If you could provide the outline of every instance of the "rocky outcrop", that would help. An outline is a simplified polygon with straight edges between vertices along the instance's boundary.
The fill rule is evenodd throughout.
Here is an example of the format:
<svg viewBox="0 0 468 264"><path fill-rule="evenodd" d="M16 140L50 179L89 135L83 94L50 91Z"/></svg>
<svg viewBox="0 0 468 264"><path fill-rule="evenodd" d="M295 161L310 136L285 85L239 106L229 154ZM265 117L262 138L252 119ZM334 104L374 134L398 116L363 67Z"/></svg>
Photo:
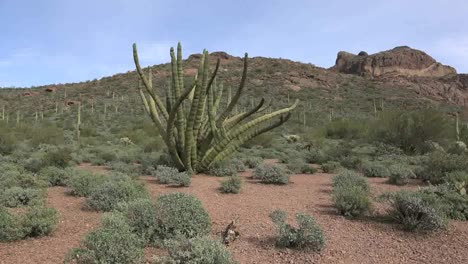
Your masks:
<svg viewBox="0 0 468 264"><path fill-rule="evenodd" d="M338 53L335 65L331 69L341 73L372 77L387 76L406 76L429 77L442 77L456 74L456 70L449 66L443 65L424 52L405 46L401 46L390 50L368 55L366 52L362 51L357 55L347 52L342 51Z"/></svg>

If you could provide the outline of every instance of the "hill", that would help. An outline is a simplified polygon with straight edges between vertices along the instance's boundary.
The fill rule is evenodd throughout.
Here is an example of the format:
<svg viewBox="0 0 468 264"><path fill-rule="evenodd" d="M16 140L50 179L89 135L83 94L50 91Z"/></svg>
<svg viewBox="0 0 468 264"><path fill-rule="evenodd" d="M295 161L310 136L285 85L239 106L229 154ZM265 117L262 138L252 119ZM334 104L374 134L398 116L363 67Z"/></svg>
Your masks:
<svg viewBox="0 0 468 264"><path fill-rule="evenodd" d="M376 104L376 109L386 108L413 109L431 106L439 108L447 112L459 111L462 117L467 117L466 106L468 102L468 75L457 74L454 68L440 64L424 52L405 47L398 47L391 50L369 55L365 51L357 55L339 51L335 66L329 69L290 60L259 57L249 58L249 69L247 89L240 107L248 107L262 97L270 100L274 108L286 105L288 101L297 98L301 99L301 105L297 113L296 122L315 125L331 116L353 116L372 115ZM137 76L134 70L95 80L66 84L55 84L25 89L0 89L0 107L4 105L6 116L10 119L16 118L19 112L21 118L34 119L37 112L49 116L67 109L81 100L85 110L101 112L112 111L125 115L127 113L138 113L143 110L136 92ZM209 60L214 65L216 57L221 59L221 70L218 80L223 83L226 90L235 89L240 79L242 67L242 59L223 52L212 52ZM166 86L170 76L170 63L151 66L156 87ZM201 54L192 54L183 62L188 86L195 73Z"/></svg>

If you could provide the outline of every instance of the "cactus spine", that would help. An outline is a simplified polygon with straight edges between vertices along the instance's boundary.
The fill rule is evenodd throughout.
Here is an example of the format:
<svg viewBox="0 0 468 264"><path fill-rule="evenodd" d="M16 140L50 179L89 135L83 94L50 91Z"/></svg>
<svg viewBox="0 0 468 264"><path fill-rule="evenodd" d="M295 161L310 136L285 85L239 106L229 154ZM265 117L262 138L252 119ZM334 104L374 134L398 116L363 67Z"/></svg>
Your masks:
<svg viewBox="0 0 468 264"><path fill-rule="evenodd" d="M170 85L166 85L166 97L164 101L155 91L153 86L151 69L147 75L140 65L136 44L133 44L133 56L139 79L138 91L145 110L155 124L168 148L169 153L176 167L180 170L185 170L191 173L203 171L214 162L221 161L239 149L242 144L258 135L262 134L283 124L290 118L290 112L296 108L298 101L289 107L271 112L263 115L257 115L269 107L263 107L265 100L262 99L258 105L249 110L232 115L233 110L237 108L237 104L243 92L247 75L248 57L245 53L242 77L236 92L232 95L230 85L227 95L227 106L222 109L220 105L223 89L221 85L217 85L216 78L220 63L218 58L214 71L210 73L208 52L204 50L193 82L186 89L184 85L184 74L182 62L182 49L179 42L176 55L172 47L170 51L172 76Z"/></svg>

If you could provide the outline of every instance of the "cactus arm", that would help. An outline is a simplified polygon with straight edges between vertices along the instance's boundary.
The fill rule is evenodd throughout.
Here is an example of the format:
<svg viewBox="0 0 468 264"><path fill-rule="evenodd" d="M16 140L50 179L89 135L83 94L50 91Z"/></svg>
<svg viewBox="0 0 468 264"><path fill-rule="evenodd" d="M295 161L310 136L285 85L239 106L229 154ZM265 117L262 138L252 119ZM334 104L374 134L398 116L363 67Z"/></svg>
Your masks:
<svg viewBox="0 0 468 264"><path fill-rule="evenodd" d="M164 118L167 120L168 118L168 112L160 98L154 93L148 80L145 76L143 71L140 65L138 55L136 44L134 42L133 47L133 53L134 61L136 68L137 71L147 91L156 103L157 107L159 108L162 113Z"/></svg>
<svg viewBox="0 0 468 264"><path fill-rule="evenodd" d="M214 159L220 152L224 150L233 139L235 139L244 132L254 127L259 126L275 117L289 112L293 110L297 107L299 100L296 100L292 106L278 110L269 114L264 115L250 121L236 128L231 132L227 133L225 137L220 142L209 149L207 151L202 159L201 167L206 168Z"/></svg>
<svg viewBox="0 0 468 264"><path fill-rule="evenodd" d="M222 83L218 86L217 87L217 92L215 101L214 106L215 112L217 115L219 107L221 100L223 92L223 85Z"/></svg>
<svg viewBox="0 0 468 264"><path fill-rule="evenodd" d="M237 116L239 117L235 119L225 125L227 129L229 129L233 127L239 123L253 115L259 111L262 107L265 101L263 98L262 98L260 102L256 107L252 109L248 112L243 113Z"/></svg>
<svg viewBox="0 0 468 264"><path fill-rule="evenodd" d="M176 117L178 110L185 99L187 98L193 88L194 89L197 85L195 80L195 84L185 91L177 100L172 108L171 112L170 112L168 121L167 126L167 136L168 148L171 155L175 160L176 161L176 165L181 169L186 169L191 172L193 171L190 165L189 167L188 164L184 164L180 158L176 148L176 143L174 137L173 138L172 134L174 131L175 125L174 127Z"/></svg>
<svg viewBox="0 0 468 264"><path fill-rule="evenodd" d="M145 95L142 90L141 85L141 81L139 78L138 90L140 97L144 105L144 108L148 114L150 114L150 110L148 102Z"/></svg>
<svg viewBox="0 0 468 264"><path fill-rule="evenodd" d="M193 145L197 143L195 143L194 135L193 130L194 132L195 117L198 106L201 100L201 90L202 88L200 82L198 81L198 77L203 76L203 72L205 61L205 51L204 51L201 59L196 77L196 86L193 93L193 98L191 106L187 120L187 124L185 134L185 149L186 161L184 162L186 165L191 167L192 153Z"/></svg>
<svg viewBox="0 0 468 264"><path fill-rule="evenodd" d="M245 132L241 135L235 140L226 148L215 157L212 162L220 161L225 159L231 155L239 149L244 143L253 138L259 135L269 131L275 128L280 126L289 120L291 113L286 113L288 114L284 117L281 115L279 120L274 123L264 127L260 129L252 129Z"/></svg>
<svg viewBox="0 0 468 264"><path fill-rule="evenodd" d="M170 53L171 58L172 74L172 96L177 100L181 95L181 91L183 88L183 78L182 59L181 46L178 42L177 55L177 59L176 59L173 48L171 48ZM185 120L184 107L178 107L176 125L178 133L177 134L177 139L179 152L184 155L185 136L182 131L185 131Z"/></svg>
<svg viewBox="0 0 468 264"><path fill-rule="evenodd" d="M236 93L232 99L229 103L227 107L221 115L217 121L217 127L221 127L224 121L229 115L232 111L234 107L237 103L241 95L244 88L247 74L248 64L248 55L249 54L245 53L243 71L240 84Z"/></svg>
<svg viewBox="0 0 468 264"><path fill-rule="evenodd" d="M215 135L217 134L216 119L215 108L214 103L215 105L214 98L214 89L213 84L220 65L220 59L218 58L215 69L210 80L208 84L207 90L208 100L208 121L210 126L211 132Z"/></svg>

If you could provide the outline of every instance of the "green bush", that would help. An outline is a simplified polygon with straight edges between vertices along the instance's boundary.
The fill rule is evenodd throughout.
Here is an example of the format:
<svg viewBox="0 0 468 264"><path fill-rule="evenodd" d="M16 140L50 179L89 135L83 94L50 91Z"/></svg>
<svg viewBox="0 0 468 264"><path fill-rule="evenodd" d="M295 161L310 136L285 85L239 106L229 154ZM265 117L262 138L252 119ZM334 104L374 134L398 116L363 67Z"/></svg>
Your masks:
<svg viewBox="0 0 468 264"><path fill-rule="evenodd" d="M211 175L221 177L229 176L233 176L237 175L237 170L236 166L228 161L222 161L224 162L219 162L211 164L208 169L208 174Z"/></svg>
<svg viewBox="0 0 468 264"><path fill-rule="evenodd" d="M463 221L468 220L468 196L465 194L461 194L458 189L449 184L440 184L442 185L433 186L425 188L420 191L425 194L426 201L431 201L431 203L435 203L438 208L442 208L446 215L451 219ZM426 198L431 196L431 199Z"/></svg>
<svg viewBox="0 0 468 264"><path fill-rule="evenodd" d="M363 163L361 168L362 172L365 177L388 177L390 174L389 170L386 166L379 162L375 162L369 161Z"/></svg>
<svg viewBox="0 0 468 264"><path fill-rule="evenodd" d="M282 247L304 249L308 249L314 251L319 251L325 246L325 239L321 228L310 215L300 213L296 215L296 220L298 224L298 228L293 227L286 222L287 217L285 211L277 210L270 214L270 217L277 227L278 235L276 242L277 246Z"/></svg>
<svg viewBox="0 0 468 264"><path fill-rule="evenodd" d="M57 212L54 208L50 208L38 206L35 206L28 209L25 214L21 216L22 228L25 236L33 237L37 237L47 235L51 233L54 229L58 221L58 216Z"/></svg>
<svg viewBox="0 0 468 264"><path fill-rule="evenodd" d="M408 183L410 178L414 178L416 176L415 175L411 169L407 167L400 164L396 164L389 167L389 173L390 171L389 179L389 183L399 185L404 185Z"/></svg>
<svg viewBox="0 0 468 264"><path fill-rule="evenodd" d="M332 195L333 201L340 214L346 217L352 218L360 216L370 211L371 207L371 203L369 197L369 193L364 190L359 186L354 186L340 186L333 189Z"/></svg>
<svg viewBox="0 0 468 264"><path fill-rule="evenodd" d="M361 170L363 162L363 161L360 157L356 156L345 156L340 159L340 164L345 168L350 169Z"/></svg>
<svg viewBox="0 0 468 264"><path fill-rule="evenodd" d="M211 226L211 220L208 214L203 207L200 201L196 197L182 193L173 193L162 195L157 199L155 206L156 210L156 216L158 224L157 230L157 234L160 239L173 238L180 235L189 238L197 236L209 234Z"/></svg>
<svg viewBox="0 0 468 264"><path fill-rule="evenodd" d="M464 171L452 171L454 172L447 173L445 178L444 179L444 183L448 184L450 187L458 193L463 195L467 194L468 186L468 172Z"/></svg>
<svg viewBox="0 0 468 264"><path fill-rule="evenodd" d="M221 242L205 237L196 237L191 239L175 240L169 241L166 246L168 250L168 256L160 258L156 258L153 263L158 264L191 263L196 264L196 263L211 264L233 264L238 263L233 260L231 254Z"/></svg>
<svg viewBox="0 0 468 264"><path fill-rule="evenodd" d="M239 193L242 186L242 181L240 177L238 176L230 176L230 177L220 182L220 191L223 193L232 193L236 194Z"/></svg>
<svg viewBox="0 0 468 264"><path fill-rule="evenodd" d="M446 182L446 177L448 173L456 171L468 171L468 160L466 156L459 155L449 154L442 152L436 151L438 152L431 153L426 161L423 166L423 171L421 171L422 178L434 184L438 184Z"/></svg>
<svg viewBox="0 0 468 264"><path fill-rule="evenodd" d="M369 192L370 188L367 179L360 174L352 171L347 170L343 170L337 175L332 178L332 186L335 188L353 186L357 186L364 190L365 192Z"/></svg>
<svg viewBox="0 0 468 264"><path fill-rule="evenodd" d="M28 188L16 187L12 187L5 190L0 196L0 206L2 205L8 207L18 207L32 205L41 203L41 199L43 198L43 192L38 189Z"/></svg>
<svg viewBox="0 0 468 264"><path fill-rule="evenodd" d="M22 229L21 223L16 216L11 214L7 209L1 206L0 207L0 242L5 242L17 240L22 239L24 236L23 227Z"/></svg>
<svg viewBox="0 0 468 264"><path fill-rule="evenodd" d="M158 238L156 235L157 226L158 224L156 216L156 211L154 203L148 199L139 199L125 203L119 203L116 210L124 216L132 231L145 241L145 244L149 244L157 242Z"/></svg>
<svg viewBox="0 0 468 264"><path fill-rule="evenodd" d="M43 158L43 162L45 166L51 166L63 168L67 167L72 159L71 154L71 150L67 148L63 147L62 148L58 148L54 150L46 152Z"/></svg>
<svg viewBox="0 0 468 264"><path fill-rule="evenodd" d="M286 164L287 169L288 169L292 172L298 174L300 173L311 174L315 173L317 170L306 163L301 159L297 160L296 158L296 160L292 160L290 163Z"/></svg>
<svg viewBox="0 0 468 264"><path fill-rule="evenodd" d="M243 161L239 159L235 158L228 161L226 162L230 163L231 166L235 167L236 171L238 172L242 172L246 171L247 168Z"/></svg>
<svg viewBox="0 0 468 264"><path fill-rule="evenodd" d="M333 177L332 182L333 187L332 198L336 208L338 209L339 213L347 217L352 218L360 216L370 211L371 207L371 203L369 197L370 188L368 184L367 179L360 175L351 171L343 171L338 175Z"/></svg>
<svg viewBox="0 0 468 264"><path fill-rule="evenodd" d="M67 179L68 175L66 171L64 169L56 167L50 166L48 167L42 168L39 172L40 177L44 179L44 180L48 182L49 186L65 186L66 184Z"/></svg>
<svg viewBox="0 0 468 264"><path fill-rule="evenodd" d="M253 174L253 178L256 179L260 180L260 182L268 184L282 184L280 185L288 184L289 182L290 175L288 171L284 166L277 164L264 164L259 166L255 169Z"/></svg>
<svg viewBox="0 0 468 264"><path fill-rule="evenodd" d="M445 228L447 224L446 218L443 210L435 203L431 201L430 197L419 192L400 191L389 196L391 207L389 214L396 222L402 224L405 230L412 231L431 231Z"/></svg>
<svg viewBox="0 0 468 264"><path fill-rule="evenodd" d="M107 180L107 176L101 174L97 174L89 171L77 169L67 169L68 176L67 185L71 190L71 195L82 196L87 196L91 194L94 189Z"/></svg>
<svg viewBox="0 0 468 264"><path fill-rule="evenodd" d="M326 137L336 139L355 139L362 138L366 134L366 130L365 123L361 120L346 120L340 119L342 120L335 120L329 123L326 127Z"/></svg>
<svg viewBox="0 0 468 264"><path fill-rule="evenodd" d="M251 169L255 168L261 164L263 163L263 159L258 157L249 157L245 159L244 158L244 163L247 167Z"/></svg>
<svg viewBox="0 0 468 264"><path fill-rule="evenodd" d="M134 233L132 233L130 226L126 223L124 218L118 214L112 214L103 216L103 226L90 232L85 238L83 242L83 248L77 248L70 251L66 259L65 263L76 263L80 264L99 263L123 263L134 264L139 263L143 260L144 254L143 248L144 244L142 240Z"/></svg>
<svg viewBox="0 0 468 264"><path fill-rule="evenodd" d="M406 111L383 112L377 121L371 129L373 138L377 141L392 145L400 148L407 152L413 153L425 147L426 141L439 142L449 138L450 132L450 124L443 113L432 109L424 109L410 112Z"/></svg>
<svg viewBox="0 0 468 264"><path fill-rule="evenodd" d="M141 168L135 165L122 162L123 161L114 161L107 163L110 169L114 171L123 173L133 177L138 176L141 174Z"/></svg>
<svg viewBox="0 0 468 264"><path fill-rule="evenodd" d="M328 173L332 173L336 172L340 167L341 169L341 164L339 162L333 161L329 161L327 162L322 164L321 167L323 171L323 172Z"/></svg>
<svg viewBox="0 0 468 264"><path fill-rule="evenodd" d="M187 187L190 186L191 182L191 176L186 172L179 172L176 168L168 167L163 165L159 165L155 171L154 170L153 174L156 178L160 184L167 184L179 186L183 186Z"/></svg>
<svg viewBox="0 0 468 264"><path fill-rule="evenodd" d="M104 183L99 185L95 188L93 190L87 198L86 201L86 205L90 208L96 210L105 211L109 211L115 208L119 202L127 202L135 200L141 198L146 198L148 195L145 188L143 184L134 180L128 179L130 180L111 181L107 181Z"/></svg>
<svg viewBox="0 0 468 264"><path fill-rule="evenodd" d="M322 164L328 161L329 159L329 158L322 150L316 149L312 149L309 151L305 152L304 157L305 155L305 160L307 163L318 164Z"/></svg>

